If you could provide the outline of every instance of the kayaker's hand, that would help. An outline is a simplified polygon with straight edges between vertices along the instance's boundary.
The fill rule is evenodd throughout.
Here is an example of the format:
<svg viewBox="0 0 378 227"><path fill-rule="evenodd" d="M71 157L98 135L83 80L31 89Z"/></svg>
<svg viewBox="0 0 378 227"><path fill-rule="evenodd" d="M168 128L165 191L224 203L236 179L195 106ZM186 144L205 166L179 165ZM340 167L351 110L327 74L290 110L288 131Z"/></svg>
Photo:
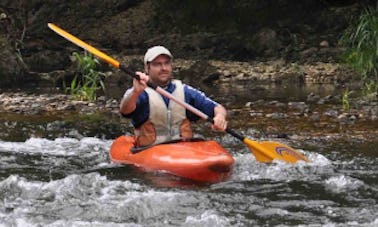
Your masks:
<svg viewBox="0 0 378 227"><path fill-rule="evenodd" d="M138 94L142 93L147 86L147 83L149 79L148 75L147 75L144 73L140 72L136 72L140 79L139 80L135 79L133 80L133 84L134 92Z"/></svg>
<svg viewBox="0 0 378 227"><path fill-rule="evenodd" d="M227 127L227 122L224 115L222 114L218 114L212 119L214 120L214 124L212 125L212 129L215 130L221 131L225 131Z"/></svg>

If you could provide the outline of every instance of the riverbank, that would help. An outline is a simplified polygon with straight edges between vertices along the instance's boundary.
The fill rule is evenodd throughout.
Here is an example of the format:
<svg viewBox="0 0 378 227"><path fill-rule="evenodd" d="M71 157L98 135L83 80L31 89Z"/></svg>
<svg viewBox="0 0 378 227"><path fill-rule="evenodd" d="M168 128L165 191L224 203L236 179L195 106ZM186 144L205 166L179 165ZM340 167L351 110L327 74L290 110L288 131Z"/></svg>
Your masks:
<svg viewBox="0 0 378 227"><path fill-rule="evenodd" d="M229 123L230 127L244 131L250 129L245 133L252 137L259 138L288 139L299 142L322 140L354 141L359 142L376 140L378 136L378 108L377 103L359 101L355 103L351 109L343 110L340 101L340 97L329 95L322 97L311 92L304 101L280 101L276 100L270 101L261 99L256 101L227 106L229 113ZM69 121L71 129L73 128L80 134L86 135L86 130L100 134L90 134L94 136L109 133L109 127L112 132L108 137L113 137L127 131L131 133L130 122L119 115L119 99L107 99L103 96L98 98L95 102L81 101L76 100L71 96L59 93L31 93L19 91L17 92L4 92L0 94L0 113L2 125L3 138L10 138L13 131L9 129L9 125L24 122L20 126L33 119L39 119L37 124L46 125L55 125L52 130L65 131L65 125L60 122ZM34 129L29 133L45 137L44 132L32 133L41 129ZM14 133L21 129L13 126Z"/></svg>

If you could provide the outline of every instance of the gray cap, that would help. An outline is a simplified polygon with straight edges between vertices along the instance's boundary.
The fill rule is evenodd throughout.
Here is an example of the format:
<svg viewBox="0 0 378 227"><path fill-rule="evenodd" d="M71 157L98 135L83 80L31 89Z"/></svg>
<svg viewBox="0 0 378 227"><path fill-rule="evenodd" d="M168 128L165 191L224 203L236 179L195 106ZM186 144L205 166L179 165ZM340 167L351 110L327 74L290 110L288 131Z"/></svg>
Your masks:
<svg viewBox="0 0 378 227"><path fill-rule="evenodd" d="M154 59L160 55L166 55L170 57L170 58L174 58L173 57L169 50L166 48L162 46L156 46L149 48L146 53L144 57L144 64L148 64L146 63L153 61Z"/></svg>

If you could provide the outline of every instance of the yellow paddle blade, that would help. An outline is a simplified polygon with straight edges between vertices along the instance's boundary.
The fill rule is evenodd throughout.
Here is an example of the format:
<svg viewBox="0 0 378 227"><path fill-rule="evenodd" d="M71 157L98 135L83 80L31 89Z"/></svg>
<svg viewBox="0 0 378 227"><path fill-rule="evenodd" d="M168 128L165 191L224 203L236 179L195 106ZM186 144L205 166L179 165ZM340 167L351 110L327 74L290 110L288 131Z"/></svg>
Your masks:
<svg viewBox="0 0 378 227"><path fill-rule="evenodd" d="M54 31L58 34L65 38L71 42L77 45L91 53L96 56L102 59L108 63L112 65L117 68L119 68L120 64L118 61L112 58L101 51L93 47L81 40L62 29L52 23L48 23L48 27Z"/></svg>
<svg viewBox="0 0 378 227"><path fill-rule="evenodd" d="M270 162L276 159L285 161L289 163L294 163L301 160L309 163L309 160L301 154L301 153L290 147L280 143L272 141L264 141L260 142L251 140L247 138L244 138L243 142L248 146L254 155L257 161L262 162Z"/></svg>

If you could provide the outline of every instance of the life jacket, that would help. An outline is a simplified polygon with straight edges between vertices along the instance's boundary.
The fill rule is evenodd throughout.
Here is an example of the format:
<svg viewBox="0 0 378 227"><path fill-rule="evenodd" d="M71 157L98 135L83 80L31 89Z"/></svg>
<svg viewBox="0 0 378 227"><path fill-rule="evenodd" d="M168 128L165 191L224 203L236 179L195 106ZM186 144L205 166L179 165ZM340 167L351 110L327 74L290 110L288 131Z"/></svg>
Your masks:
<svg viewBox="0 0 378 227"><path fill-rule="evenodd" d="M148 87L144 90L147 92L149 99L149 119L137 129L134 130L135 140L135 146L138 147L161 143L172 140L184 138L185 139L192 138L193 136L191 125L186 116L186 109L180 105L173 101L169 101L168 106L166 104L162 96L153 89ZM172 82L176 87L172 94L174 96L178 99L185 102L184 87L181 81L177 80L172 80Z"/></svg>

